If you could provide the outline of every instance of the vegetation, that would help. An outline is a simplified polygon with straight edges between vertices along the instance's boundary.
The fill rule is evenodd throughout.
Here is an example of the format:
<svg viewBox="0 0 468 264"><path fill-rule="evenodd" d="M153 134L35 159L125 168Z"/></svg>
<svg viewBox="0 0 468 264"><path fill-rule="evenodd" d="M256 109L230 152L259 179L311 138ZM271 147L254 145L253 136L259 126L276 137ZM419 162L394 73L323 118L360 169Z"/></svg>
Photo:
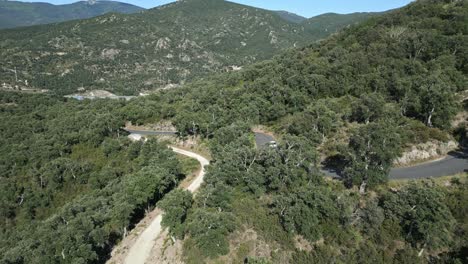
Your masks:
<svg viewBox="0 0 468 264"><path fill-rule="evenodd" d="M258 256L255 249L232 252L228 251L228 240L233 220L237 231L252 229L259 235L258 240L279 247L267 253L272 263L329 263L331 258L338 263L461 263L467 260L464 253L467 243L463 196L466 188L466 180L453 182L449 187L436 185L431 181L416 182L398 189L391 189L384 184L393 161L406 145L432 140L447 140L451 121L460 108L455 94L464 90L467 79L466 54L467 32L464 26L468 7L464 1L418 1L402 9L368 21L319 43L278 56L269 61L253 65L241 71L222 75L189 84L177 90L169 91L143 99L146 105L155 100L161 103L155 116L136 115L129 118L138 123L152 118L172 119L182 136L196 134L210 139L213 161L205 180L206 184L188 211L185 226L206 227L206 221L216 222L215 234L204 236L186 227L185 252L188 263L201 254L208 258L226 254L243 254L247 263ZM318 150L330 141L341 141L334 149L336 159L344 165L345 184L325 181L318 171ZM277 148L255 150L248 127L257 124L271 125L282 137ZM250 202L255 211L239 204ZM299 240L307 246L293 245ZM208 241L217 241L216 248ZM454 211L457 206L462 213ZM130 103L128 109L135 107Z"/></svg>
<svg viewBox="0 0 468 264"><path fill-rule="evenodd" d="M135 14L110 14L86 20L72 21L64 23L1 31L0 50L0 83L12 89L47 89L59 94L71 94L81 87L88 90L103 89L126 95L137 94L142 91L154 90L181 84L209 74L234 70L250 63L270 58L282 50L298 46L323 38L323 34L317 35L309 31L303 26L283 19L275 12L241 5L221 0L192 0L177 2Z"/></svg>
<svg viewBox="0 0 468 264"><path fill-rule="evenodd" d="M315 36L320 36L321 38L325 38L331 34L337 33L342 29L348 27L353 26L374 17L381 15L383 13L367 13L362 13L340 14L332 13L328 13L313 17L299 22L303 25Z"/></svg>
<svg viewBox="0 0 468 264"><path fill-rule="evenodd" d="M185 226L183 224L185 221L188 209L192 207L192 195L190 192L177 189L173 191L164 197L165 198L158 203L158 207L162 209L165 213L162 221L162 225L169 228L171 235L176 237L180 239L183 238Z"/></svg>
<svg viewBox="0 0 468 264"><path fill-rule="evenodd" d="M339 263L365 263L369 261L401 263L453 263L443 261L466 261L463 252L468 242L466 238L466 197L467 181L466 176L461 176L461 180L452 180L450 187L438 185L431 181L422 181L406 184L397 190L382 185L374 191L360 194L357 189L346 189L338 182L324 180L314 167L309 165L305 158L314 154L313 150L303 148L292 139L275 149L266 149L256 152L253 145L246 145L242 138L218 146L218 154L206 177L205 186L194 199L194 203L186 215L185 226L184 254L188 263L200 263L200 255L211 258L229 253L253 261L259 256L255 248L229 252L229 234L233 231L254 230L258 236L257 240L278 249L260 253L273 263L329 263L330 258ZM303 237L312 248L301 249L293 242ZM236 243L230 248L238 248ZM289 149L293 145L298 147Z"/></svg>
<svg viewBox="0 0 468 264"><path fill-rule="evenodd" d="M468 45L466 22L468 7L467 1L418 0L406 7L367 21L319 43L289 51L265 62L254 64L242 70L198 80L182 87L129 101L93 101L75 102L60 98L1 93L2 151L0 158L2 193L1 201L2 237L8 238L0 242L3 263L103 262L111 248L143 213L157 202L166 212L163 222L173 237L184 240L184 255L188 263L199 263L228 254L249 263L463 263L467 261L467 181L465 175L440 185L431 180L415 182L392 188L385 184L392 162L406 145L432 140L448 140L452 119L461 108L456 94L466 89ZM212 157L203 186L194 197L182 190L173 191L184 169L171 152L158 142L132 143L125 139L120 128L126 120L135 124L154 123L163 120L172 120L182 138L193 135L207 139ZM258 124L271 126L279 136L277 147L255 148L251 127ZM344 183L325 179L320 172L321 150L328 147L327 159L343 166ZM252 229L259 244L267 245L261 254L247 244L237 247L231 236ZM169 15L176 7L186 7L200 18L201 11L190 4L207 2L195 0L179 2L165 7ZM466 131L455 128L457 137L464 142ZM221 10L225 2L209 2ZM137 19L136 15L124 19Z"/></svg>
<svg viewBox="0 0 468 264"><path fill-rule="evenodd" d="M112 248L144 214L149 209L168 192L174 188L182 177L182 168L172 151L165 146L153 140L143 143L131 143L121 129L124 119L116 111L123 104L109 101L100 101L80 103L51 97L10 93L0 93L1 146L0 161L0 184L2 191L0 195L0 229L1 237L0 248L2 252L1 263L100 263L105 261Z"/></svg>
<svg viewBox="0 0 468 264"><path fill-rule="evenodd" d="M125 14L136 13L145 9L129 4L110 1L84 1L63 5L54 5L46 3L30 3L14 1L0 1L0 29L5 28L11 28L36 25L41 24L46 24L60 22L77 19L82 19L94 17L108 13L113 12Z"/></svg>
<svg viewBox="0 0 468 264"><path fill-rule="evenodd" d="M143 123L149 120L171 119L182 136L193 134L216 139L216 134L221 133L237 121L245 121L242 130L258 124L270 125L287 137L294 136L313 148L328 148L328 156L342 165L348 183L372 187L385 181L392 162L406 146L434 140L447 141L453 116L461 109L455 94L464 90L467 79L467 40L467 35L464 18L468 9L465 2L441 1L418 1L408 6L351 28L318 44L287 52L268 61L250 66L243 70L197 81L175 90L167 91L130 103L126 108L130 120L135 123ZM142 104L154 106L151 113L140 111ZM428 11L422 14L419 9Z"/></svg>

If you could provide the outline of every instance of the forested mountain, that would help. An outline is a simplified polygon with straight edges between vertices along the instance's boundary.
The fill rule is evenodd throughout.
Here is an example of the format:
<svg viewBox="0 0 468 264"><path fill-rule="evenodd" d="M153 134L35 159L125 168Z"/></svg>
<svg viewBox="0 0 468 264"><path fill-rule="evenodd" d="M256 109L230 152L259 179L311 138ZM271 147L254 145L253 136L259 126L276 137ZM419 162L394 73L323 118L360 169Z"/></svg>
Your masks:
<svg viewBox="0 0 468 264"><path fill-rule="evenodd" d="M221 0L183 0L133 15L110 14L91 19L18 29L1 31L0 83L4 83L8 86L27 86L58 91L63 93L75 91L78 87L98 88L132 94L142 90L150 90L160 88L168 84L178 84L214 72L219 72L268 58L284 49L302 45L316 39L300 25L285 21L273 12L232 3ZM18 74L18 82L10 71L16 67Z"/></svg>
<svg viewBox="0 0 468 264"><path fill-rule="evenodd" d="M241 5L222 0L184 0L132 15L109 14L91 19L1 31L0 48L0 83L4 88L15 89L31 88L46 89L63 94L75 92L80 87L87 89L103 89L127 95L136 94L140 91L157 89L180 84L211 73L237 70L242 66L258 61L271 58L281 50L305 45L335 32L351 23L354 18L346 18L344 23L324 24L318 21L304 25L287 21L275 12ZM330 30L326 32L318 29L326 25Z"/></svg>
<svg viewBox="0 0 468 264"><path fill-rule="evenodd" d="M316 16L301 22L301 24L309 30L311 34L320 38L324 38L330 35L338 32L344 28L351 26L356 25L370 18L381 15L383 13L357 13L345 14L328 13Z"/></svg>
<svg viewBox="0 0 468 264"><path fill-rule="evenodd" d="M47 3L34 2L4 1L0 1L0 29L5 28L10 28L28 26L66 21L70 20L90 18L112 12L125 14L136 13L145 9L130 4L112 1L91 1L80 1L75 3L62 5L55 5Z"/></svg>

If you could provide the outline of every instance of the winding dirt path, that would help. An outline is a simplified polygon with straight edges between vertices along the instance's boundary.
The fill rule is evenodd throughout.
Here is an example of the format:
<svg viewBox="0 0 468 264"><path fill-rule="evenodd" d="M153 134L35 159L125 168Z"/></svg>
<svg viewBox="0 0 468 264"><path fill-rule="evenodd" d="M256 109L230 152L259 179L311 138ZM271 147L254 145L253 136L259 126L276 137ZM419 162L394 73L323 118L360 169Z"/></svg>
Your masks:
<svg viewBox="0 0 468 264"><path fill-rule="evenodd" d="M149 217L153 217L151 221L147 226L137 237L134 243L129 243L130 245L123 262L126 264L144 264L151 254L151 251L158 237L159 237L163 230L161 226L162 217L163 213L159 209L155 209L155 212L152 212ZM205 174L205 166L209 165L209 160L198 154L185 150L174 147L170 147L174 152L198 160L201 166L201 169L199 173L196 177L186 189L193 193L197 191L203 182ZM107 262L110 263L122 263L122 262L116 259L112 259Z"/></svg>

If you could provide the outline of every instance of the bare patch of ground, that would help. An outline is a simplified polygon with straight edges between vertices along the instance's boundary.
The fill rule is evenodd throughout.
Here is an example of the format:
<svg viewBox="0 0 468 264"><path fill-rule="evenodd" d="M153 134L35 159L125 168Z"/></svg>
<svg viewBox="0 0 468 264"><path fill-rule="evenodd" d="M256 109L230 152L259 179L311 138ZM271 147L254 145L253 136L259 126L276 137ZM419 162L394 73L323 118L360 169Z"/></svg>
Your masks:
<svg viewBox="0 0 468 264"><path fill-rule="evenodd" d="M290 259L290 252L280 251L280 246L275 244L270 244L266 242L259 236L255 230L248 228L241 231L237 231L230 235L229 242L230 240L230 249L228 254L211 260L207 260L206 263L223 263L232 264L243 263L247 257L253 257L271 260L274 253L276 255L275 262L280 263L289 263Z"/></svg>
<svg viewBox="0 0 468 264"><path fill-rule="evenodd" d="M451 124L453 128L454 128L458 127L464 123L468 126L468 113L467 111L463 111L459 113L455 116L455 117Z"/></svg>
<svg viewBox="0 0 468 264"><path fill-rule="evenodd" d="M294 239L295 243L295 247L300 250L309 252L313 250L313 245L309 242L302 236L301 235L297 235ZM316 242L318 244L323 244L324 241L323 238L320 241L319 239L320 243Z"/></svg>
<svg viewBox="0 0 468 264"><path fill-rule="evenodd" d="M173 239L169 234L167 230L164 230L155 242L150 255L146 263L172 264L180 264L184 263L182 255L183 249L183 241Z"/></svg>

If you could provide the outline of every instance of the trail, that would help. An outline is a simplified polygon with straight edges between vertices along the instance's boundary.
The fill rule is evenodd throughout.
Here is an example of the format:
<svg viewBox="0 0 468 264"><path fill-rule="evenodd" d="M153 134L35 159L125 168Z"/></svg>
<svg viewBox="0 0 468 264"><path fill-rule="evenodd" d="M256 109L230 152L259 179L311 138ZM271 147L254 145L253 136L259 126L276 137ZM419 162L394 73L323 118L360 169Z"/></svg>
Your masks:
<svg viewBox="0 0 468 264"><path fill-rule="evenodd" d="M152 249L155 241L161 233L162 229L161 224L162 218L162 214L159 214L143 232L139 236L136 241L131 247L125 259L124 264L144 264L150 255ZM187 189L189 191L193 193L197 191L203 182L204 177L205 173L205 166L209 165L209 161L202 156L192 152L174 147L170 147L173 151L179 154L193 158L198 160L201 166L201 170L197 176L192 182Z"/></svg>

